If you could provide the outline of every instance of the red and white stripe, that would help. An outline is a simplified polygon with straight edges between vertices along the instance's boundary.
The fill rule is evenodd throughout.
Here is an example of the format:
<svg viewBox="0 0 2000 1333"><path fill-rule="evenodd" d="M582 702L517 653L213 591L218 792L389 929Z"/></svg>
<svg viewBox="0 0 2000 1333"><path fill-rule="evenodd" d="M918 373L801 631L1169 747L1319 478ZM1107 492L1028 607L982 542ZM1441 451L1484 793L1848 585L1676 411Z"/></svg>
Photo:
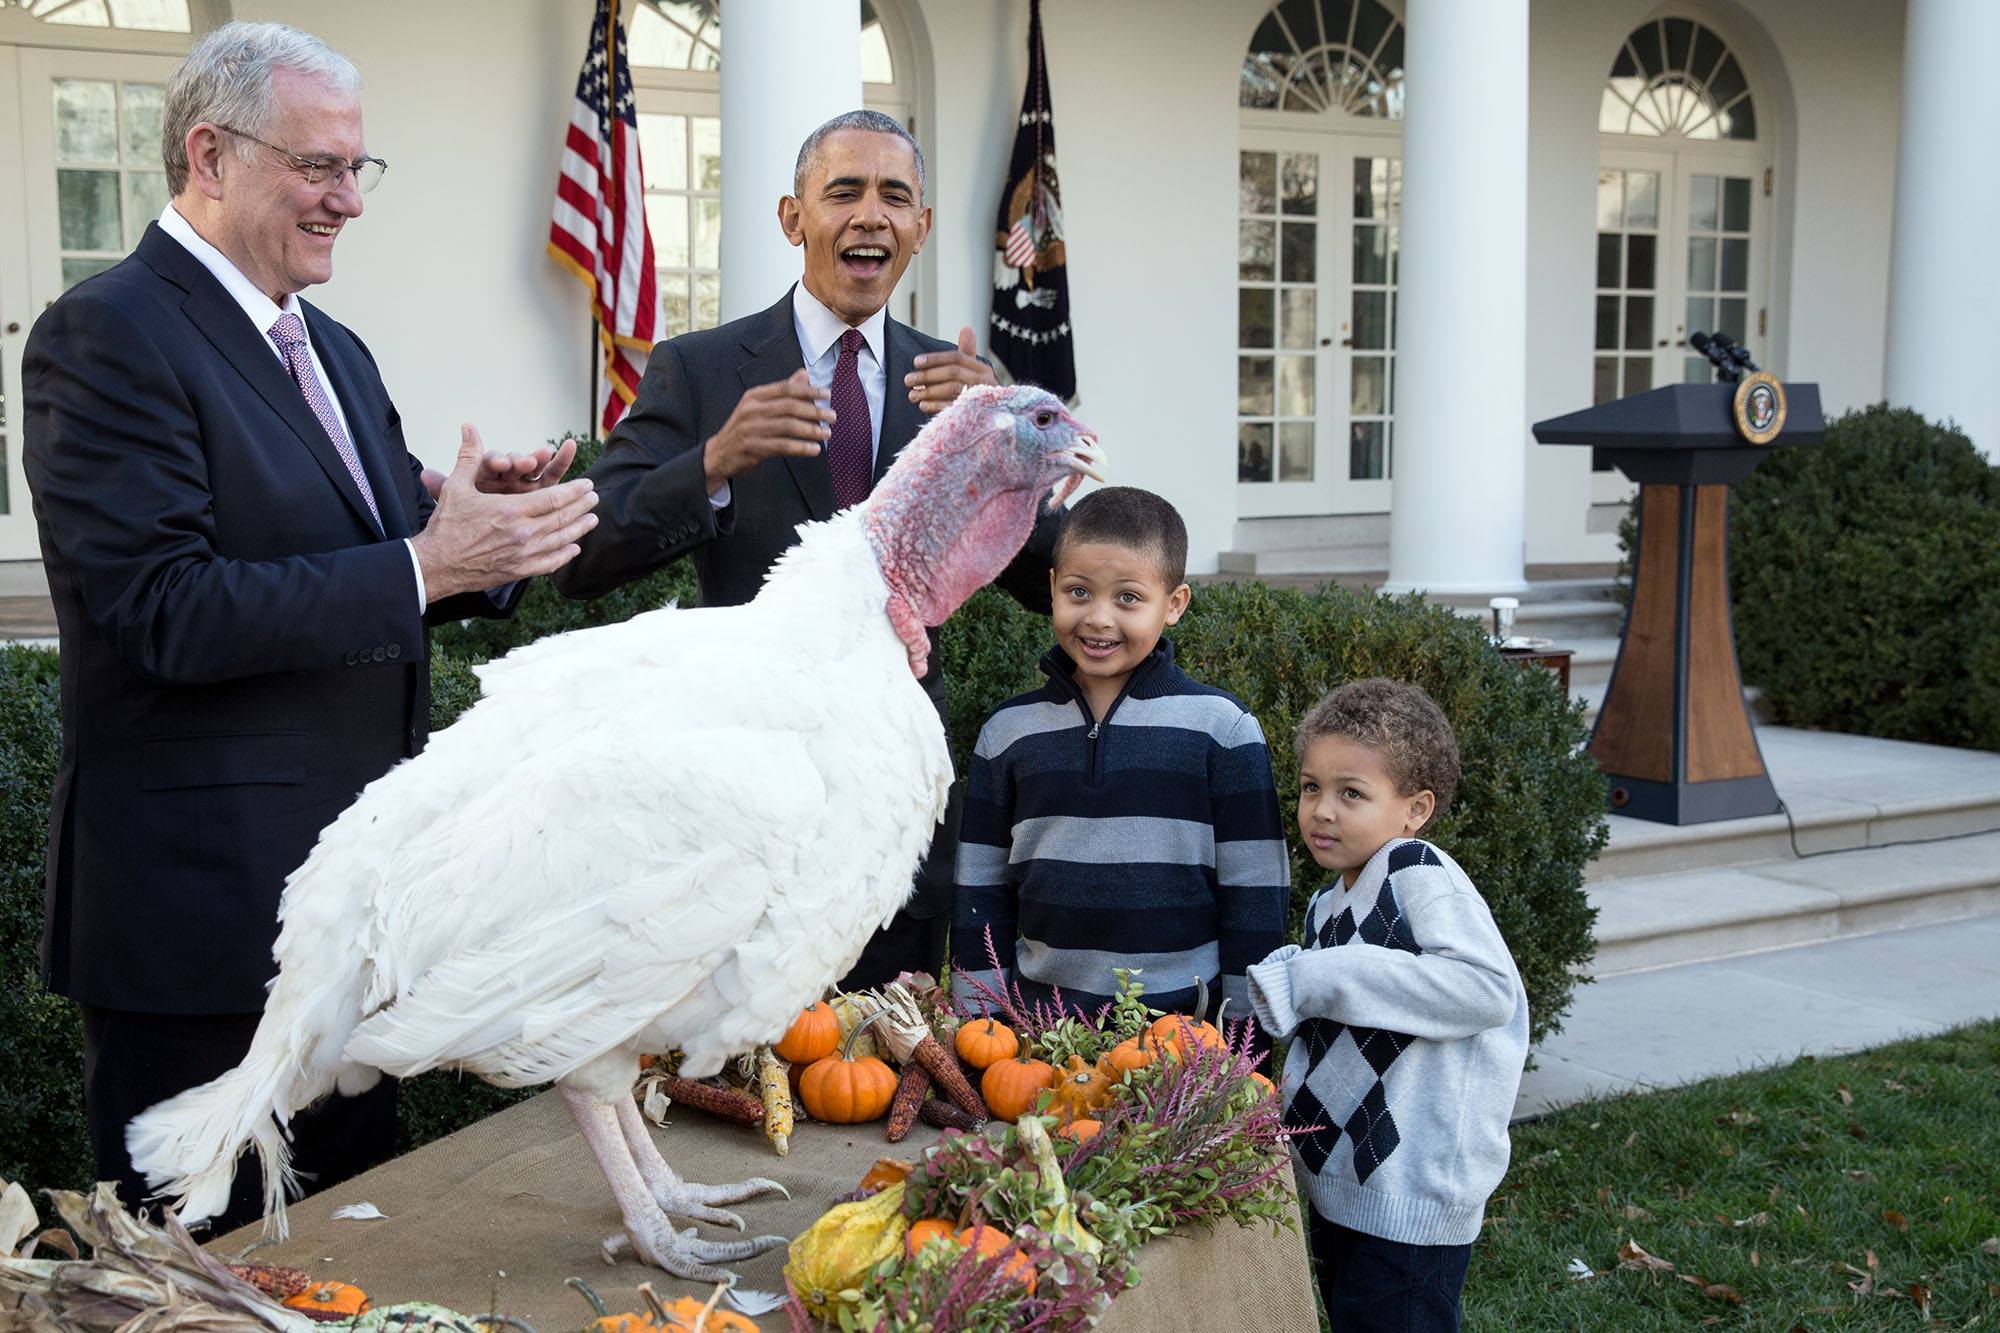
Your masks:
<svg viewBox="0 0 2000 1333"><path fill-rule="evenodd" d="M1025 215L1015 220L1007 235L1004 257L1009 265L1019 268L1026 268L1035 258L1036 250Z"/></svg>

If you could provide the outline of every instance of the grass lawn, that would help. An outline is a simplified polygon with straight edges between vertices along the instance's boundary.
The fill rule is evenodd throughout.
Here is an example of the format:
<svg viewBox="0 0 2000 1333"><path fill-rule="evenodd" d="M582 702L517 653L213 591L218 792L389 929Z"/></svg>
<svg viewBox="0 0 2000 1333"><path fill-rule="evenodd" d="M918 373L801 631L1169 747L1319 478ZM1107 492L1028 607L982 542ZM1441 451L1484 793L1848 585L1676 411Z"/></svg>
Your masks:
<svg viewBox="0 0 2000 1333"><path fill-rule="evenodd" d="M1551 1329L1626 1330L1732 1327L1786 1330L2000 1327L2000 1162L2000 1022L1987 1022L1846 1057L1802 1059L1784 1068L1714 1080L1669 1092L1583 1104L1515 1129L1511 1172L1490 1204L1463 1298L1467 1330ZM1591 1277L1571 1276L1572 1260L1587 1264ZM1672 1267L1652 1267L1631 1246Z"/></svg>

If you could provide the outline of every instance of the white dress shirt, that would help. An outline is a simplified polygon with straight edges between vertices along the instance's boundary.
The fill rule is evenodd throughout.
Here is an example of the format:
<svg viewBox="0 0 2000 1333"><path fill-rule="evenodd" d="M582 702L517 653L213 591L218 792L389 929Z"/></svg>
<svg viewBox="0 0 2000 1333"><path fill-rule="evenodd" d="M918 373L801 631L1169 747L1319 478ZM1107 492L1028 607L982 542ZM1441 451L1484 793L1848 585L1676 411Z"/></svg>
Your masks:
<svg viewBox="0 0 2000 1333"><path fill-rule="evenodd" d="M808 291L802 280L794 286L792 303L794 327L810 382L818 390L830 389L840 354L839 340L849 327L859 327L865 346L857 353L856 368L869 409L871 433L871 462L878 457L886 392L886 309L879 309L859 326L850 326ZM718 510L729 505L732 493L728 481L710 495L711 505Z"/></svg>
<svg viewBox="0 0 2000 1333"><path fill-rule="evenodd" d="M285 358L269 331L283 314L294 314L305 320L297 294L287 294L280 305L237 268L231 260L198 233L169 200L158 220L162 231L189 251L219 282L263 336L266 345L282 367ZM354 441L344 409L312 342L309 323L307 347L311 366L342 430ZM410 554L420 614L427 610L427 599L421 567L411 542L404 540ZM393 495L387 500L400 503Z"/></svg>

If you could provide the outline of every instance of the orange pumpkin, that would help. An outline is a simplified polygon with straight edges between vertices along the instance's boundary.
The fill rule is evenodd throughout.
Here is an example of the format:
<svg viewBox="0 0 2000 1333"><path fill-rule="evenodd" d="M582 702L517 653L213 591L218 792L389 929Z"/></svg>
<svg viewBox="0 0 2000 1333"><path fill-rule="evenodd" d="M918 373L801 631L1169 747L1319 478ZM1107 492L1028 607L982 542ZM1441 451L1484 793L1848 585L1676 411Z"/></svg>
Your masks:
<svg viewBox="0 0 2000 1333"><path fill-rule="evenodd" d="M915 1164L907 1160L886 1158L879 1158L861 1179L857 1188L865 1194L871 1195L889 1186L905 1180L913 1172Z"/></svg>
<svg viewBox="0 0 2000 1333"><path fill-rule="evenodd" d="M954 1239L961 1245L970 1247L983 1257L989 1257L1007 1250L1015 1243L1008 1234L996 1228L981 1225L967 1228L957 1233ZM1026 1291L1031 1294L1035 1290L1037 1275L1032 1262L1025 1253L1016 1252L1003 1263L1003 1274L1024 1284Z"/></svg>
<svg viewBox="0 0 2000 1333"><path fill-rule="evenodd" d="M1079 1117L1062 1126L1057 1130L1057 1134L1080 1144L1096 1136L1102 1130L1102 1122L1097 1119Z"/></svg>
<svg viewBox="0 0 2000 1333"><path fill-rule="evenodd" d="M955 1224L948 1219L934 1218L924 1218L911 1224L906 1234L906 1252L913 1255L922 1250L926 1244L935 1239L955 1240Z"/></svg>
<svg viewBox="0 0 2000 1333"><path fill-rule="evenodd" d="M1014 1057L1019 1049L1019 1039L1012 1030L991 1018L962 1023L955 1037L955 1047L958 1055L974 1068L984 1070L996 1062Z"/></svg>
<svg viewBox="0 0 2000 1333"><path fill-rule="evenodd" d="M1088 1115L1107 1102L1113 1084L1108 1074L1098 1067L1085 1064L1081 1055L1072 1055L1064 1069L1057 1075L1050 1109L1064 1122Z"/></svg>
<svg viewBox="0 0 2000 1333"><path fill-rule="evenodd" d="M1264 1096L1271 1097L1276 1095L1277 1089L1269 1078L1260 1073L1253 1071L1249 1076L1262 1090Z"/></svg>
<svg viewBox="0 0 2000 1333"><path fill-rule="evenodd" d="M1055 1070L1046 1061L1024 1057L998 1061L987 1068L980 1085L981 1095L994 1117L1012 1122L1033 1109L1041 1093L1051 1088L1055 1081Z"/></svg>
<svg viewBox="0 0 2000 1333"><path fill-rule="evenodd" d="M314 1321L349 1320L367 1311L371 1302L360 1287L335 1281L314 1284L284 1300L285 1307L303 1312Z"/></svg>
<svg viewBox="0 0 2000 1333"><path fill-rule="evenodd" d="M663 1333L692 1333L699 1321L706 1333L761 1333L758 1325L741 1315L718 1308L710 1308L705 1302L689 1297L681 1297L663 1307L663 1317L656 1327Z"/></svg>
<svg viewBox="0 0 2000 1333"><path fill-rule="evenodd" d="M1122 1082L1135 1070L1149 1066L1158 1058L1157 1044L1148 1030L1116 1045L1104 1058L1107 1070L1115 1080Z"/></svg>
<svg viewBox="0 0 2000 1333"><path fill-rule="evenodd" d="M854 1042L868 1024L860 1023L851 1031L842 1050L811 1063L800 1080L799 1096L809 1115L825 1123L855 1124L874 1120L886 1115L897 1088L898 1076L885 1062L873 1056L852 1057Z"/></svg>
<svg viewBox="0 0 2000 1333"><path fill-rule="evenodd" d="M829 1004L819 1001L803 1010L793 1022L782 1040L773 1047L774 1053L780 1058L796 1065L808 1065L833 1053L840 1044L840 1026L838 1016Z"/></svg>

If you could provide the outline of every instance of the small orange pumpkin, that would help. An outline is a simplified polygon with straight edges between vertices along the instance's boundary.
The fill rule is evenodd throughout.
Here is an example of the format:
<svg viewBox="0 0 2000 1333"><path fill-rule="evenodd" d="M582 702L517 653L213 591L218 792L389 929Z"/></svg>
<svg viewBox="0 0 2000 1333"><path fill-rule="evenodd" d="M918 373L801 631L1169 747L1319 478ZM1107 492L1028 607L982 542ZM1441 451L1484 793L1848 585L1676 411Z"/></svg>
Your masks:
<svg viewBox="0 0 2000 1333"><path fill-rule="evenodd" d="M855 1040L868 1026L862 1022L852 1029L841 1052L820 1058L807 1068L799 1083L800 1099L811 1117L826 1123L851 1124L875 1120L886 1115L897 1088L898 1077L885 1062L873 1056L851 1057Z"/></svg>
<svg viewBox="0 0 2000 1333"><path fill-rule="evenodd" d="M360 1287L336 1281L329 1281L314 1284L284 1300L284 1306L302 1312L315 1321L331 1321L351 1319L367 1311L371 1302Z"/></svg>
<svg viewBox="0 0 2000 1333"><path fill-rule="evenodd" d="M1064 1122L1088 1115L1102 1106L1110 1096L1112 1080L1101 1068L1085 1064L1081 1055L1072 1055L1064 1068L1057 1076L1050 1108Z"/></svg>
<svg viewBox="0 0 2000 1333"><path fill-rule="evenodd" d="M1149 1066L1158 1059L1158 1048L1149 1030L1141 1033L1118 1044L1104 1057L1107 1070L1115 1080L1122 1082L1135 1070Z"/></svg>
<svg viewBox="0 0 2000 1333"><path fill-rule="evenodd" d="M1019 1049L1019 1039L1011 1029L989 1018L962 1023L957 1032L954 1044L958 1055L974 1068L984 1070L999 1061L1014 1057Z"/></svg>
<svg viewBox="0 0 2000 1333"><path fill-rule="evenodd" d="M681 1297L663 1307L663 1317L656 1327L663 1333L691 1333L698 1325L708 1333L762 1333L758 1325L741 1315L718 1308L712 1308L702 1301L689 1297Z"/></svg>
<svg viewBox="0 0 2000 1333"><path fill-rule="evenodd" d="M1096 1136L1102 1129L1102 1122L1098 1119L1079 1117L1060 1127L1057 1131L1058 1136L1064 1137L1080 1144Z"/></svg>
<svg viewBox="0 0 2000 1333"><path fill-rule="evenodd" d="M1277 1090L1271 1079L1260 1073L1253 1071L1249 1076L1262 1090L1265 1097L1271 1097L1277 1095Z"/></svg>
<svg viewBox="0 0 2000 1333"><path fill-rule="evenodd" d="M857 1188L864 1193L871 1195L889 1186L905 1180L913 1172L915 1163L901 1159L879 1158L861 1179Z"/></svg>
<svg viewBox="0 0 2000 1333"><path fill-rule="evenodd" d="M795 1018L783 1039L772 1048L779 1058L796 1065L808 1065L833 1053L840 1044L840 1023L837 1015L830 1005L821 1000L806 1008Z"/></svg>
<svg viewBox="0 0 2000 1333"><path fill-rule="evenodd" d="M913 1255L922 1250L926 1244L935 1239L955 1240L955 1224L948 1219L934 1218L925 1218L912 1223L906 1234L906 1252Z"/></svg>
<svg viewBox="0 0 2000 1333"><path fill-rule="evenodd" d="M977 1225L958 1232L954 1239L961 1245L970 1247L983 1257L989 1257L1007 1250L1015 1241L1005 1232L991 1226ZM1016 1252L1004 1262L1002 1271L1007 1276L1024 1284L1026 1291L1031 1295L1036 1288L1037 1275L1032 1262L1025 1253Z"/></svg>
<svg viewBox="0 0 2000 1333"><path fill-rule="evenodd" d="M981 1081L980 1092L989 1109L996 1118L1012 1122L1033 1109L1041 1093L1051 1088L1055 1081L1055 1070L1046 1061L1025 1057L1001 1060L988 1067Z"/></svg>

